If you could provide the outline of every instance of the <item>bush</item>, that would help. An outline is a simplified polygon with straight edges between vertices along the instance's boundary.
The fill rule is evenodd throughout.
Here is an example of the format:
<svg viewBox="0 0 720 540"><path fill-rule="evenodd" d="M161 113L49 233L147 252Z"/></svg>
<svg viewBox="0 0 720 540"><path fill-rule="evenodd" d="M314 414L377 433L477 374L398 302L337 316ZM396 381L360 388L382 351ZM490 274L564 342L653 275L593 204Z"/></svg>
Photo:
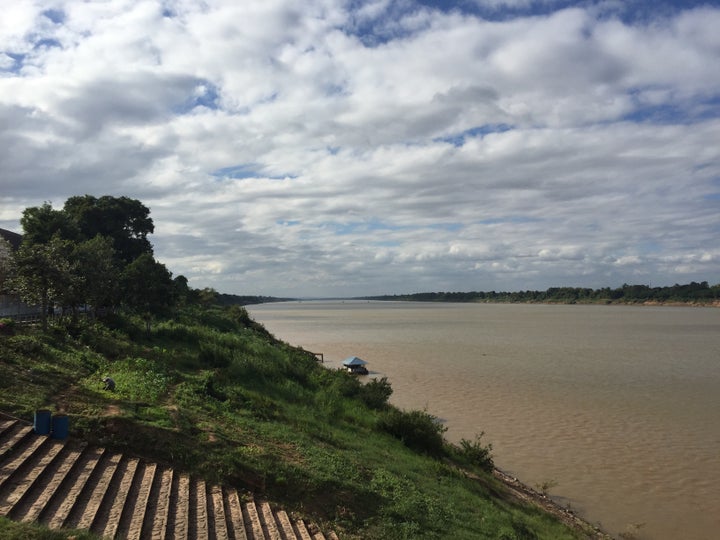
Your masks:
<svg viewBox="0 0 720 540"><path fill-rule="evenodd" d="M378 427L400 440L411 449L436 457L442 456L445 452L443 435L448 429L442 425L436 417L424 411L411 411L407 412L392 408L379 421Z"/></svg>
<svg viewBox="0 0 720 540"><path fill-rule="evenodd" d="M491 452L492 450L492 444L483 445L481 441L484 432L482 432L472 441L462 438L460 444L461 456L470 464L478 467L487 472L491 472L494 468L494 464Z"/></svg>
<svg viewBox="0 0 720 540"><path fill-rule="evenodd" d="M222 368L228 367L232 363L234 355L233 350L213 342L201 342L198 356L198 360L201 365L205 367Z"/></svg>
<svg viewBox="0 0 720 540"><path fill-rule="evenodd" d="M10 318L0 318L0 334L4 334L11 335L15 327L15 321Z"/></svg>
<svg viewBox="0 0 720 540"><path fill-rule="evenodd" d="M385 407L393 391L391 386L386 377L382 377L381 379L373 379L361 387L359 393L360 398L369 408L379 410Z"/></svg>

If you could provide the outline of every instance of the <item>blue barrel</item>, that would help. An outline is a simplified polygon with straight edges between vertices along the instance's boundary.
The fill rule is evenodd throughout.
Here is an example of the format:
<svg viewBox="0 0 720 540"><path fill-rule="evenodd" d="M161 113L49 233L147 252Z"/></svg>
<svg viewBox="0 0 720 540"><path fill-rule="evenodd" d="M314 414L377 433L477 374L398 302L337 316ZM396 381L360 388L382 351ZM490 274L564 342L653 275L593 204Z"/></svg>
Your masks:
<svg viewBox="0 0 720 540"><path fill-rule="evenodd" d="M52 417L52 432L51 437L55 439L59 439L61 440L67 438L69 430L69 416L62 414L57 414Z"/></svg>
<svg viewBox="0 0 720 540"><path fill-rule="evenodd" d="M51 412L48 410L37 410L34 414L34 422L33 426L35 434L44 435L49 435L51 430Z"/></svg>

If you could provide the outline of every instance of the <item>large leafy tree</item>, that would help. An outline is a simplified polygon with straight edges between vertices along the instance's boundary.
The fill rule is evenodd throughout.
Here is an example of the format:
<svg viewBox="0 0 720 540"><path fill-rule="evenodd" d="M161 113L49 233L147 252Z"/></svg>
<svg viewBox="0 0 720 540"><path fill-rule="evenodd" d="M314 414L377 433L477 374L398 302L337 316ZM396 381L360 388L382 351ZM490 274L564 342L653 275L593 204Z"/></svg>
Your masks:
<svg viewBox="0 0 720 540"><path fill-rule="evenodd" d="M68 198L62 210L54 210L49 203L26 209L21 220L24 231L23 244L17 256L17 278L13 282L24 301L41 305L45 326L48 308L56 303L69 308L76 314L78 305L89 304L97 311L100 307L123 305L145 316L148 323L153 315L163 312L179 297L187 297L190 292L185 278L180 276L174 281L166 267L154 259L152 246L147 237L155 230L148 208L138 200L122 197L84 195Z"/></svg>
<svg viewBox="0 0 720 540"><path fill-rule="evenodd" d="M10 279L14 272L14 259L12 247L4 238L0 237L0 295L9 293L11 292L10 283Z"/></svg>
<svg viewBox="0 0 720 540"><path fill-rule="evenodd" d="M115 261L115 252L111 238L98 235L92 239L76 244L72 254L74 272L82 286L82 303L91 305L96 316L100 308L112 306L117 304L120 272Z"/></svg>
<svg viewBox="0 0 720 540"><path fill-rule="evenodd" d="M49 309L56 302L60 302L72 296L77 285L72 271L72 267L69 257L73 245L69 242L55 235L48 242L32 244L24 242L14 257L18 275L13 279L13 287L19 294L23 301L41 306L42 328L47 329L47 317Z"/></svg>
<svg viewBox="0 0 720 540"><path fill-rule="evenodd" d="M123 303L132 310L140 314L145 318L148 332L153 315L163 314L174 302L175 284L172 279L172 274L163 264L158 262L148 253L144 253L124 268L121 277L121 285L123 293Z"/></svg>
<svg viewBox="0 0 720 540"><path fill-rule="evenodd" d="M119 261L124 265L129 264L143 254L153 254L152 246L147 236L153 233L154 226L149 209L138 200L124 197L103 196L99 198L89 195L69 197L64 206L64 212L77 227L83 240L89 240L99 235L112 239L114 248Z"/></svg>
<svg viewBox="0 0 720 540"><path fill-rule="evenodd" d="M79 232L76 225L66 212L53 209L51 203L45 202L42 206L36 207L30 207L25 209L20 221L23 229L23 243L31 245L42 244L48 243L53 236L57 235L61 238L71 240L76 240Z"/></svg>

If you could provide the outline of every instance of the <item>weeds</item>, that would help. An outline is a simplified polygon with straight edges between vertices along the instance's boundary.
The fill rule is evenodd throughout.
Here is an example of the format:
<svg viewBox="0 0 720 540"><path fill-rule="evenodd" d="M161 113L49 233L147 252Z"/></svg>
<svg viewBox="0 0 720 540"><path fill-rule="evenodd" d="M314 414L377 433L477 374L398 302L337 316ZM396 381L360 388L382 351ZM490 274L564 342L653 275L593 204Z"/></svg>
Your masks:
<svg viewBox="0 0 720 540"><path fill-rule="evenodd" d="M552 479L549 479L535 484L535 488L545 497L549 496L549 491L553 488L559 486L558 482Z"/></svg>
<svg viewBox="0 0 720 540"><path fill-rule="evenodd" d="M481 439L485 432L481 432L473 442L463 438L460 442L460 455L461 459L471 466L475 466L487 472L491 472L494 468L494 464L492 454L492 444L483 444Z"/></svg>

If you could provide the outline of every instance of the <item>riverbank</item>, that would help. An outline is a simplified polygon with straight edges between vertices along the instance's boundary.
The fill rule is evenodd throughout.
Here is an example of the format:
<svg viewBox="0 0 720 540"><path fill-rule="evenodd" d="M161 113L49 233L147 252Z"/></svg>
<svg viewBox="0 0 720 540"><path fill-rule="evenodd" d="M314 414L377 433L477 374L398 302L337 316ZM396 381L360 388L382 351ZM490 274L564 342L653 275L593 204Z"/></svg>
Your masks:
<svg viewBox="0 0 720 540"><path fill-rule="evenodd" d="M575 539L587 537L550 514L521 501L463 451L442 440L442 428L433 417L420 411L406 413L388 404L386 386L364 385L344 371L325 369L315 357L278 340L241 310L232 309L193 309L147 327L141 318L116 317L101 324L85 324L75 327L52 326L46 334L34 327L16 327L11 334L0 336L0 365L5 375L0 383L0 409L28 421L37 409L61 410L70 417L71 437L122 454L142 457L218 484L230 485L272 502L293 515L301 515L349 540L472 538L531 537L539 539ZM110 375L117 384L114 392L103 389L102 378ZM423 436L408 437L418 427Z"/></svg>
<svg viewBox="0 0 720 540"><path fill-rule="evenodd" d="M569 527L581 533L589 540L612 540L612 536L607 533L598 527L590 523L574 513L571 509L566 508L552 500L552 498L533 489L518 479L496 468L493 472L494 477L501 481L510 492L519 500L536 506L540 508L544 511L554 516Z"/></svg>

